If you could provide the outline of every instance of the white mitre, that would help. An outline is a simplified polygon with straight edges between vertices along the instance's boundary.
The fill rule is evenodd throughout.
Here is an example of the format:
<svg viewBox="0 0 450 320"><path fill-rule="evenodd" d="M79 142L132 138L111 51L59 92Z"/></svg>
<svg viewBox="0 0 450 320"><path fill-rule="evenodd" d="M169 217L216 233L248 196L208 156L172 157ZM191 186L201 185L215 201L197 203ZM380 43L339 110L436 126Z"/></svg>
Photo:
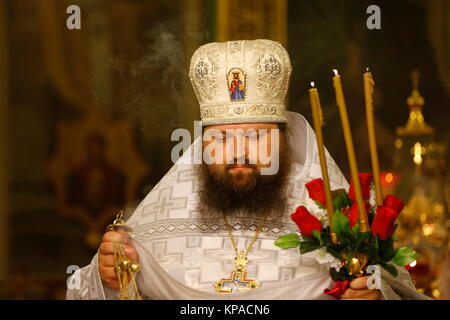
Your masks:
<svg viewBox="0 0 450 320"><path fill-rule="evenodd" d="M247 40L205 44L196 50L191 60L189 75L197 98L200 105L200 115L204 126L219 124L260 122L286 123L285 106L284 101L289 86L289 82L292 69L288 53L278 42L262 39L257 40Z"/></svg>

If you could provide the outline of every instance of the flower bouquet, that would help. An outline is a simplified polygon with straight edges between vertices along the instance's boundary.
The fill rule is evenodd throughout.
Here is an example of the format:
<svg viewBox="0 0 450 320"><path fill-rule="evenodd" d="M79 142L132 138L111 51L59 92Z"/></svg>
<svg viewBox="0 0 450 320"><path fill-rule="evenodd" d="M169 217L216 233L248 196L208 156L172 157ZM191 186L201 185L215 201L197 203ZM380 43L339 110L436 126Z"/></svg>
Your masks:
<svg viewBox="0 0 450 320"><path fill-rule="evenodd" d="M389 262L402 266L408 265L418 258L418 254L410 248L404 247L395 250L393 234L396 228L395 221L403 208L403 201L393 195L383 196L380 180L378 156L376 142L372 97L374 82L368 67L363 75L370 157L373 174L359 173L355 153L349 120L339 73L334 69L333 85L335 89L337 106L339 110L350 169L351 181L349 190L331 190L322 131L323 117L318 91L313 81L309 92L321 170L323 179L315 179L305 184L310 197L304 204L298 207L291 217L297 224L301 234L288 234L278 238L274 243L281 248L299 248L301 254L317 252L316 259L320 264L329 263L331 277L335 282L334 288L323 291L338 300L352 280L365 274L369 265L379 265L395 277L397 277L397 268Z"/></svg>
<svg viewBox="0 0 450 320"><path fill-rule="evenodd" d="M358 208L355 198L354 186L352 182L348 192L342 189L332 191L332 200L334 212L332 216L331 227L327 215L324 185L322 178L312 180L305 185L310 196L291 216L298 226L300 231L300 235L294 233L281 236L275 241L276 245L282 248L299 248L301 254L315 252L317 261L322 264L327 263L330 267L330 276L336 282L333 289L325 289L325 293L330 295L337 299L345 290L353 279L365 275L368 265L379 265L395 277L397 273L396 267L388 262L401 266L408 265L418 258L418 254L412 249L405 247L394 249L394 232L397 226L395 222L404 205L402 200L392 195L385 196L382 205L377 206L375 202L375 193L372 183L372 174L362 172L359 176L362 194L370 228L367 232L362 230L358 218Z"/></svg>

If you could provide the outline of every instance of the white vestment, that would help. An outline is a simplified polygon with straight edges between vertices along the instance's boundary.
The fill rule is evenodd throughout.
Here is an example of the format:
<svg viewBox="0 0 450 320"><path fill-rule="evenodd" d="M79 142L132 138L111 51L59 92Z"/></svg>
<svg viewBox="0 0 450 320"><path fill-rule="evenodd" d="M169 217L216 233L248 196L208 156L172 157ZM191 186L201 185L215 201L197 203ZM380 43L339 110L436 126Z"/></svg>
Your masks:
<svg viewBox="0 0 450 320"><path fill-rule="evenodd" d="M219 279L228 277L233 267L234 250L223 220L201 220L197 218L198 183L193 162L193 144L176 163L140 204L127 222L133 229L131 236L138 253L141 269L136 278L139 289L144 299L326 299L333 299L323 293L324 289L332 287L333 282L329 274L329 266L318 263L313 253L301 255L297 249L282 249L274 245L275 239L284 234L298 232L298 228L288 216L309 196L304 184L321 176L321 171L314 132L304 117L296 113L288 112L288 134L293 152L293 169L289 178L289 210L283 219L267 221L249 254L250 261L247 267L248 278L258 282L261 287L245 292L239 292L228 294L217 294L212 285ZM81 281L73 281L75 288L67 290L67 299L118 299L118 293L103 286L98 273L97 254L91 264L77 271L73 276ZM403 268L397 268L400 274L394 278L381 269L381 291L384 299L425 299L425 296L417 294L407 271ZM261 221L246 218L230 219L230 224L239 249L246 249ZM326 152L331 189L348 188L348 183L331 156ZM194 143L202 144L199 137Z"/></svg>

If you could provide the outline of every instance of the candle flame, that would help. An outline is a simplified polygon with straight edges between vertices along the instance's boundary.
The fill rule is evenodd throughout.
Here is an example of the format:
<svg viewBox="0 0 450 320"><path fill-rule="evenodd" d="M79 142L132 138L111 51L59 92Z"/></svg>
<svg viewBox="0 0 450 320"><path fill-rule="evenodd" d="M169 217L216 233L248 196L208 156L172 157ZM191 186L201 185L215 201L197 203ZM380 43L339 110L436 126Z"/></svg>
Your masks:
<svg viewBox="0 0 450 320"><path fill-rule="evenodd" d="M334 74L337 76L338 74L338 70L337 69L333 69Z"/></svg>
<svg viewBox="0 0 450 320"><path fill-rule="evenodd" d="M315 84L312 80L311 83L311 87L315 87Z"/></svg>

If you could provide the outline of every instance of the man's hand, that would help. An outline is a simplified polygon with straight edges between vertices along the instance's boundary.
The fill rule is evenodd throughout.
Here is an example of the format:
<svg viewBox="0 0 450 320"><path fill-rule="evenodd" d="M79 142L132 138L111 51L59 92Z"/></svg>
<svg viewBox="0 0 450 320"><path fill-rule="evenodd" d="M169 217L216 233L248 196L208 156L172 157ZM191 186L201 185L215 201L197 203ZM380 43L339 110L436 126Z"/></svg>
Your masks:
<svg viewBox="0 0 450 320"><path fill-rule="evenodd" d="M343 295L341 295L341 300L381 300L381 294L379 289L367 289L367 281L370 276L363 276L365 277L360 277L350 282L349 288L345 291Z"/></svg>
<svg viewBox="0 0 450 320"><path fill-rule="evenodd" d="M123 243L125 255L133 262L138 262L138 256L136 250L132 244L129 236L123 229L118 231L109 231L104 234L102 241L99 248L99 252L98 256L100 277L104 285L114 290L119 289L119 283L114 268L114 261L113 242L119 242Z"/></svg>

